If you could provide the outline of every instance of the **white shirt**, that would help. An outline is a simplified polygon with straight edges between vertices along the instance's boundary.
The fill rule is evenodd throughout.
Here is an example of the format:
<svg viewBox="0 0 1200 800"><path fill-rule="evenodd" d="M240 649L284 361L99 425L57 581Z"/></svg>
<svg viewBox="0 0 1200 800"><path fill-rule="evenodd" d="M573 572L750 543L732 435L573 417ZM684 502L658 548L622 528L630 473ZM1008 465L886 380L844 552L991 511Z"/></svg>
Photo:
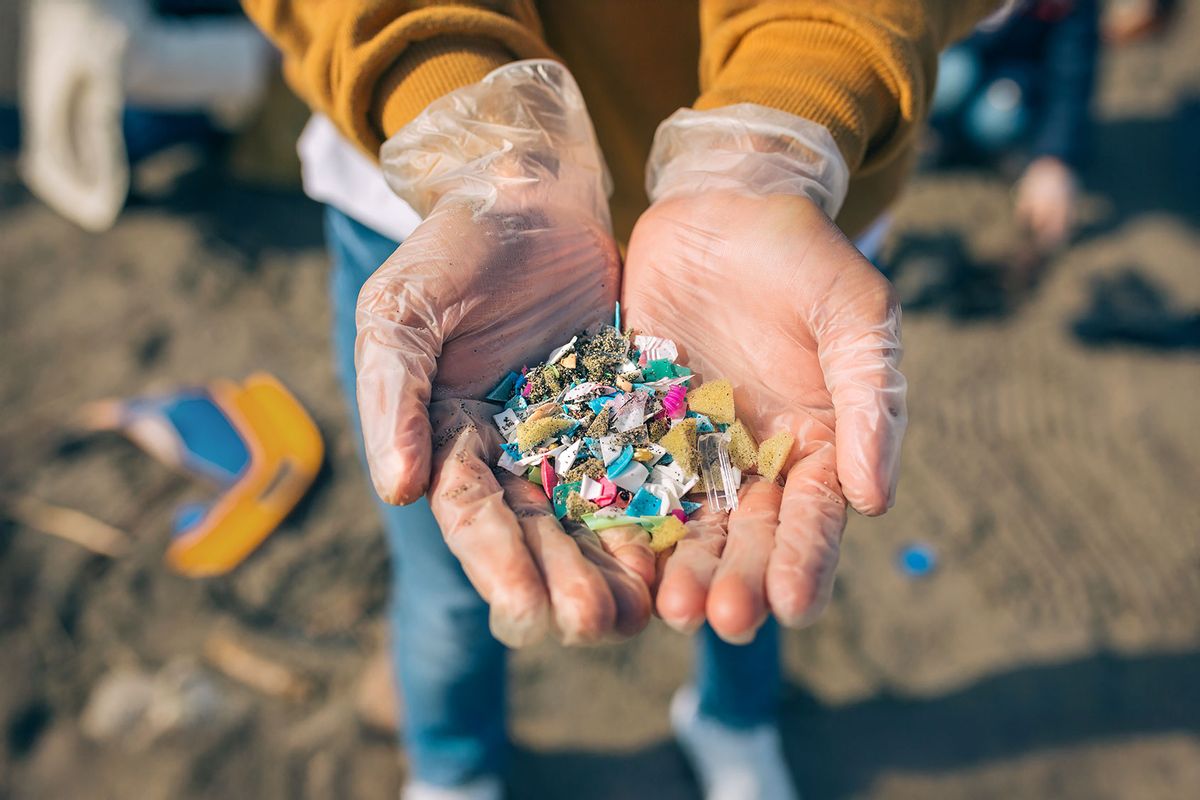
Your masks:
<svg viewBox="0 0 1200 800"><path fill-rule="evenodd" d="M387 184L380 167L355 148L323 114L313 114L298 140L297 148L301 163L303 188L306 195L314 200L330 205L371 229L398 242L404 241L421 220L415 210L393 192Z"/></svg>

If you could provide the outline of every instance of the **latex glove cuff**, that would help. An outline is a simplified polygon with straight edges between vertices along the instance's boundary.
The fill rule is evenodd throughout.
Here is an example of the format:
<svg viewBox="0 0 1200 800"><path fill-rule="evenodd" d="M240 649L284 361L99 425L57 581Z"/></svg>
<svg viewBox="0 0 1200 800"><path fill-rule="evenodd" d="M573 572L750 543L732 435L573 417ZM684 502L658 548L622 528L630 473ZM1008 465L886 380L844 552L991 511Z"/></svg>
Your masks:
<svg viewBox="0 0 1200 800"><path fill-rule="evenodd" d="M659 125L647 165L646 190L652 203L673 195L716 189L735 189L757 195L780 194L804 195L815 201L831 219L839 212L847 192L850 171L829 130L819 124L786 112L751 103L743 103L705 111L681 108Z"/></svg>
<svg viewBox="0 0 1200 800"><path fill-rule="evenodd" d="M607 198L612 186L579 87L565 66L551 60L525 60L511 63L490 72L483 80L442 96L383 144L380 153L381 165L390 187L424 217L442 196L452 195L476 204L479 211L537 205L578 208L608 226Z"/></svg>

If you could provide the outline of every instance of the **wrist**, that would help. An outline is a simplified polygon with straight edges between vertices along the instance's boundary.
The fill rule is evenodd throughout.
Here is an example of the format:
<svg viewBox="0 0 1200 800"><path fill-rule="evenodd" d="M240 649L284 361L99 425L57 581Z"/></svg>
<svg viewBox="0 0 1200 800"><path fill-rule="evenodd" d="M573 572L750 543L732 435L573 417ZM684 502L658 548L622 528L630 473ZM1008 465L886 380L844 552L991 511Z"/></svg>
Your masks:
<svg viewBox="0 0 1200 800"><path fill-rule="evenodd" d="M424 216L443 198L453 198L473 204L479 211L508 210L535 205L552 205L577 208L608 225L607 195L611 185L582 95L570 72L556 61L529 60L510 63L492 71L481 81L449 93L429 104L419 115L386 141L380 151L381 165L390 187Z"/></svg>
<svg viewBox="0 0 1200 800"><path fill-rule="evenodd" d="M849 169L830 132L822 125L776 109L746 103L705 111L680 109L659 126L647 166L646 189L652 203L680 194L727 190L756 195L784 194L810 198L832 219L840 209L848 189Z"/></svg>

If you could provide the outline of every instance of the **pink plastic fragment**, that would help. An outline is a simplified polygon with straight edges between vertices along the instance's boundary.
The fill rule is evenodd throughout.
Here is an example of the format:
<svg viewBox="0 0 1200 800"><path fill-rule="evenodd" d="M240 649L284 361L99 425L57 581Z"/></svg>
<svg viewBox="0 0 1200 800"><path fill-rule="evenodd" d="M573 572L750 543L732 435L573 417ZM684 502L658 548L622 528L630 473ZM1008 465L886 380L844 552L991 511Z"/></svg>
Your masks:
<svg viewBox="0 0 1200 800"><path fill-rule="evenodd" d="M673 419L680 419L684 417L687 409L686 396L686 391L682 385L677 385L671 387L663 398L663 403L664 409L669 417Z"/></svg>
<svg viewBox="0 0 1200 800"><path fill-rule="evenodd" d="M686 512L681 509L673 509L669 512L678 519L682 523L686 524L688 520L688 516Z"/></svg>
<svg viewBox="0 0 1200 800"><path fill-rule="evenodd" d="M522 387L522 396L526 398L530 397L532 388L531 384L527 381Z"/></svg>
<svg viewBox="0 0 1200 800"><path fill-rule="evenodd" d="M547 458L541 462L541 477L543 488L547 497L553 501L553 491L558 482L558 477L553 465L553 459Z"/></svg>
<svg viewBox="0 0 1200 800"><path fill-rule="evenodd" d="M609 506L616 500L619 489L615 484L606 477L600 479L601 489L600 495L594 501L598 506L603 507Z"/></svg>

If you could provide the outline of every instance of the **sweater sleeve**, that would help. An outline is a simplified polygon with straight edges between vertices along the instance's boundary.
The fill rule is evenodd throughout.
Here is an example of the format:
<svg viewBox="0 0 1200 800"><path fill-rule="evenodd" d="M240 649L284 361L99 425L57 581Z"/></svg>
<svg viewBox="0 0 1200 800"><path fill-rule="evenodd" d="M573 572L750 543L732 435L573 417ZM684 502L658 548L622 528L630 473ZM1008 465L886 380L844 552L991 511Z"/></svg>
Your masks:
<svg viewBox="0 0 1200 800"><path fill-rule="evenodd" d="M419 114L430 102L455 89L477 82L493 69L516 59L555 57L545 43L533 0L496 0L473 2L414 0L242 0L247 14L284 54L284 74L293 89L314 109L327 115L349 139L373 159L385 139Z"/></svg>
<svg viewBox="0 0 1200 800"><path fill-rule="evenodd" d="M747 101L773 107L820 123L830 130L853 174L862 174L890 161L910 144L914 131L926 117L936 78L937 55L947 44L967 34L975 23L999 4L996 0L701 0L701 93L694 106L704 110Z"/></svg>
<svg viewBox="0 0 1200 800"><path fill-rule="evenodd" d="M1095 0L1082 0L1075 4L1070 14L1052 27L1047 44L1044 63L1045 87L1044 106L1032 143L1032 155L1057 157L1077 169L1086 154L1099 39L1098 24L1099 13Z"/></svg>

